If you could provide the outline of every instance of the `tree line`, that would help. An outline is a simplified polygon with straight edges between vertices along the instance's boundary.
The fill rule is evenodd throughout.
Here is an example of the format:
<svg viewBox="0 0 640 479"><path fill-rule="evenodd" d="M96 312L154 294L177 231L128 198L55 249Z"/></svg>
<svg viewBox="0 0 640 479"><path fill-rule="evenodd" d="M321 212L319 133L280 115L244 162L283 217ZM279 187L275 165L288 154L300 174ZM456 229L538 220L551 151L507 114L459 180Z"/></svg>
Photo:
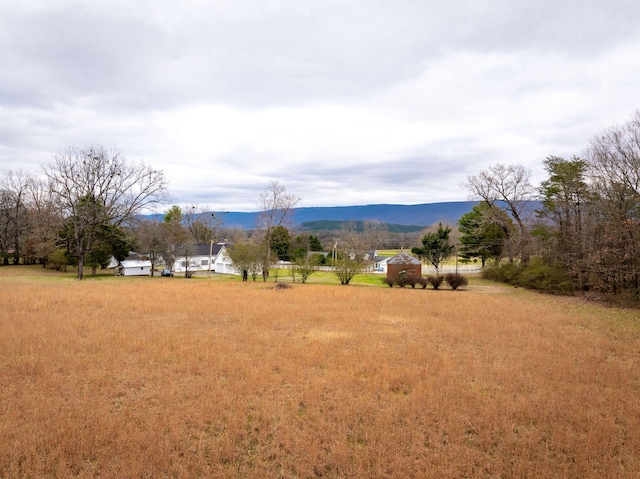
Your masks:
<svg viewBox="0 0 640 479"><path fill-rule="evenodd" d="M281 261L289 263L292 278L303 283L321 266L330 266L341 284L346 285L358 274L373 264L373 250L379 245L386 228L380 223L373 221L360 222L360 232L349 225L333 237L331 246L327 245L323 246L318 236L306 233L298 234L293 238L289 227L292 221L292 210L299 201L300 197L287 192L286 187L277 181L272 181L259 196L257 203L258 213L258 221L255 230L236 236L232 246L228 251L236 269L244 280L261 278L265 282L270 274L272 264Z"/></svg>
<svg viewBox="0 0 640 479"><path fill-rule="evenodd" d="M167 199L166 183L163 172L144 164L134 164L127 161L120 151L95 146L83 149L70 147L63 153L54 155L51 161L43 166L39 176L20 171L7 173L0 178L0 254L3 264L27 264L40 263L44 266L51 262L58 265L74 264L78 266L78 278L82 278L85 265L95 268L109 261L112 255L125 258L135 240L131 230L138 215L146 209Z"/></svg>
<svg viewBox="0 0 640 479"><path fill-rule="evenodd" d="M288 226L292 210L301 199L273 180L258 197L259 222L252 233L221 229L221 218L200 208L171 206L159 220L141 220L141 214L160 204L166 204L169 198L164 173L147 165L128 162L120 152L98 146L81 149L73 147L53 157L37 176L23 172L5 172L0 178L0 263L5 264L50 264L61 267L70 264L78 267L78 278L82 278L84 267L104 267L112 256L121 261L135 247L151 259L172 266L177 256L188 256L192 245L209 243L223 237L231 239L230 255L243 278L260 276L266 281L271 265L278 260L292 261L303 282L320 263L333 265L341 283L346 284L372 261L371 252L387 239L388 232L377 222L365 222L360 233L348 229L331 238L330 255L308 255L322 248L319 237L307 234L291 238ZM414 247L414 254L435 266L454 252L464 259L480 261L491 277L551 291L592 290L640 295L640 110L625 124L608 129L593 138L583 155L567 159L552 155L543 160L547 177L536 187L531 182L531 172L521 165L497 164L467 178L466 187L479 203L458 221L459 240L450 242L451 227L440 227L422 237L422 246Z"/></svg>
<svg viewBox="0 0 640 479"><path fill-rule="evenodd" d="M76 267L78 278L82 279L87 266L95 274L98 268L106 268L112 259L122 262L134 249L150 260L152 276L160 263L171 271L178 256L184 261L185 276L194 267L189 260L196 256L196 246L226 239L235 268L244 278L261 276L264 281L268 278L271 265L279 260L293 261L295 274L304 282L320 264L327 264L326 255L308 255L309 251L319 253L324 250L317 236L303 233L292 239L288 227L292 210L301 198L286 191L285 185L272 180L256 200L259 213L257 227L250 232L222 228L222 218L202 207L172 205L160 217L144 216L152 209L169 201L164 173L147 165L128 162L121 152L98 146L83 148L70 147L43 166L39 175L9 171L0 176L0 261L2 265L35 264L63 269L70 265ZM341 245L352 253L347 262L343 253L336 254L333 264L361 264L364 247L356 234L341 239ZM346 283L353 277L348 275L342 280Z"/></svg>
<svg viewBox="0 0 640 479"><path fill-rule="evenodd" d="M640 111L636 111L627 123L609 129L593 137L583 156L568 158L549 156L543 161L547 177L537 186L531 185L531 172L520 165L498 164L468 178L466 186L479 204L459 221L461 236L459 247L460 255L469 258L480 258L483 265L488 259L498 260L487 270L490 277L553 291L597 291L629 294L640 300Z"/></svg>

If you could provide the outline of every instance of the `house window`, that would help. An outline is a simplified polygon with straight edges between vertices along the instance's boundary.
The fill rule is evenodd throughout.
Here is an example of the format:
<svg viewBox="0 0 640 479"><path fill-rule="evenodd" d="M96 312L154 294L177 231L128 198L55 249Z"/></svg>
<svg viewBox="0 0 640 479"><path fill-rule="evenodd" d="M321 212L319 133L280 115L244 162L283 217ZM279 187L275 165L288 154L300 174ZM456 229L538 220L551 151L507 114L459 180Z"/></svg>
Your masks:
<svg viewBox="0 0 640 479"><path fill-rule="evenodd" d="M186 269L187 265L187 261L182 261L181 263L182 267L185 267Z"/></svg>
<svg viewBox="0 0 640 479"><path fill-rule="evenodd" d="M204 259L201 261L201 265L204 266L208 265L208 260L206 259Z"/></svg>

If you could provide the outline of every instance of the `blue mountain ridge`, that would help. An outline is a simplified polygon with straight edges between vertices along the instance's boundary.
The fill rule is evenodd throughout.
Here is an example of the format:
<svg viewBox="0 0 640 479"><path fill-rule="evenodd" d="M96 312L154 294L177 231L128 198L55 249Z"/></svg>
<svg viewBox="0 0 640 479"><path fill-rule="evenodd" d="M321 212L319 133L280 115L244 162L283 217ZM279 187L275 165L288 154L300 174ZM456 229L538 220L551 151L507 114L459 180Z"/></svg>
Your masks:
<svg viewBox="0 0 640 479"><path fill-rule="evenodd" d="M384 223L403 225L429 226L439 222L455 224L460 217L471 210L478 203L475 201L461 201L457 202L446 202L409 205L383 204L356 206L319 207L303 207L293 209L291 219L294 226L310 221L329 220L339 221L364 220L377 221ZM258 212L215 212L218 217L223 220L223 227L250 229L255 228Z"/></svg>

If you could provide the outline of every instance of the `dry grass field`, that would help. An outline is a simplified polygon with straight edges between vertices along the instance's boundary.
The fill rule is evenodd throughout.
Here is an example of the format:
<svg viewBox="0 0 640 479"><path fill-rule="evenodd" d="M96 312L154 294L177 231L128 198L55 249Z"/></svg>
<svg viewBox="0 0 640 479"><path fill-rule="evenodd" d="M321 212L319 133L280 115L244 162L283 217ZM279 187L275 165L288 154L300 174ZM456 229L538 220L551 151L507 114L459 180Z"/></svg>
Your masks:
<svg viewBox="0 0 640 479"><path fill-rule="evenodd" d="M640 477L640 331L637 312L589 305L573 298L558 298L474 282L464 291L418 290L368 286L296 285L279 291L270 284L160 278L109 278L79 281L35 269L0 267L0 478L55 478L78 477L133 478L258 477L281 478L465 478L631 478Z"/></svg>

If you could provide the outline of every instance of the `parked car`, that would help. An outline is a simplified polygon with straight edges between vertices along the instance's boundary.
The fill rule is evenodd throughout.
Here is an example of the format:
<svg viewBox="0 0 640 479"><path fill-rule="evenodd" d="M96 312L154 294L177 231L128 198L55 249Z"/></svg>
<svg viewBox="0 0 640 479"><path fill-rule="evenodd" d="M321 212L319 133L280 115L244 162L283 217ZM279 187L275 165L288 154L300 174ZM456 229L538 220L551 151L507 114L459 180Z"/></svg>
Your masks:
<svg viewBox="0 0 640 479"><path fill-rule="evenodd" d="M163 269L161 272L161 276L172 277L174 276L172 271L169 269Z"/></svg>

